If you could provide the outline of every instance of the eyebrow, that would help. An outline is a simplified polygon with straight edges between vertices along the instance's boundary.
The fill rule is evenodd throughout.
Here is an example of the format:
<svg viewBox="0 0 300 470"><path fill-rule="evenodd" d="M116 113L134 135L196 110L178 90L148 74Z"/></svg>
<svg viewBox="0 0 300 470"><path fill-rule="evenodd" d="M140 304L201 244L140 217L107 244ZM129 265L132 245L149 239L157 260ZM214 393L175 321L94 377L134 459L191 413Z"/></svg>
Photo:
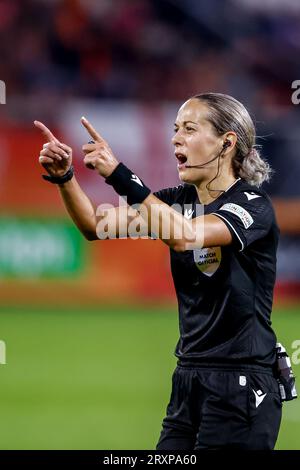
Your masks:
<svg viewBox="0 0 300 470"><path fill-rule="evenodd" d="M184 121L183 124L184 125L188 124L186 123L191 123L195 125L197 125L199 124L190 120L186 120L188 121ZM178 127L178 124L176 123L173 124L175 125L173 126Z"/></svg>

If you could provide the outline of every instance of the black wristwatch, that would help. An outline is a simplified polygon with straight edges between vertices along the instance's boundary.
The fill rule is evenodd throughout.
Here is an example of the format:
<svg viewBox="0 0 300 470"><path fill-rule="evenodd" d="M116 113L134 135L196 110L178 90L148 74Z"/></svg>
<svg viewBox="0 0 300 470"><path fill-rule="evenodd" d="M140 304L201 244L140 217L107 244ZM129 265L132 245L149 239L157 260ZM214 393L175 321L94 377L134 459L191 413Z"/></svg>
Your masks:
<svg viewBox="0 0 300 470"><path fill-rule="evenodd" d="M72 164L70 168L63 176L56 176L46 175L42 175L43 179L54 184L62 184L72 179L74 175L74 168Z"/></svg>

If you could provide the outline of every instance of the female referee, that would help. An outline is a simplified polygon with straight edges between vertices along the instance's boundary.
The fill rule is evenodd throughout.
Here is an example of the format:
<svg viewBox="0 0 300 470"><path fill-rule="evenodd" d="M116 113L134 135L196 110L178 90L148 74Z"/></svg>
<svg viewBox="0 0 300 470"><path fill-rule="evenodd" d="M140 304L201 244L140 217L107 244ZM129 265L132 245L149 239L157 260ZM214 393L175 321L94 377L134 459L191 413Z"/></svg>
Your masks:
<svg viewBox="0 0 300 470"><path fill-rule="evenodd" d="M42 131L47 141L40 154L39 161L49 174L43 177L58 186L69 214L88 240L103 238L98 222L105 219L105 226L115 224L115 237L121 236L119 229L125 218L127 225L135 218L142 219L147 235L154 234L170 247L171 267L179 308L180 338L175 351L178 361L173 377L172 391L157 450L186 450L231 448L248 449L273 449L279 432L282 407L277 381L274 374L276 337L271 327L270 319L276 270L276 255L279 233L270 199L259 186L269 178L270 166L260 158L255 146L255 130L252 120L244 106L234 98L223 94L207 93L195 96L184 103L178 111L173 142L181 185L153 193L124 163L119 163L106 142L84 117L81 121L93 140L83 147L85 165L94 170L138 211L121 206L104 213L97 219L94 208L74 177L71 148L58 141L42 123L35 121L35 125ZM165 220L169 221L169 234L165 235L163 224Z"/></svg>

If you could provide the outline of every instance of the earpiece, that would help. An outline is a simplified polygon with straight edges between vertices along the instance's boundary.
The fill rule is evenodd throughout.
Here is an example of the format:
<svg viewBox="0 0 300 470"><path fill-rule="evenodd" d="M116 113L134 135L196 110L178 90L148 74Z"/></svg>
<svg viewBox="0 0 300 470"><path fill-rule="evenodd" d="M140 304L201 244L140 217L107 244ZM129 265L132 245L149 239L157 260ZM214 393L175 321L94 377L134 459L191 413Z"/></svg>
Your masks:
<svg viewBox="0 0 300 470"><path fill-rule="evenodd" d="M231 142L227 139L223 144L223 147L224 151L227 147L231 146Z"/></svg>
<svg viewBox="0 0 300 470"><path fill-rule="evenodd" d="M198 165L185 165L186 168L198 168L200 169L204 167L208 164L214 161L222 156L222 153L226 148L231 146L232 142L228 139L227 138L223 144L221 152L220 152L213 158L202 164Z"/></svg>

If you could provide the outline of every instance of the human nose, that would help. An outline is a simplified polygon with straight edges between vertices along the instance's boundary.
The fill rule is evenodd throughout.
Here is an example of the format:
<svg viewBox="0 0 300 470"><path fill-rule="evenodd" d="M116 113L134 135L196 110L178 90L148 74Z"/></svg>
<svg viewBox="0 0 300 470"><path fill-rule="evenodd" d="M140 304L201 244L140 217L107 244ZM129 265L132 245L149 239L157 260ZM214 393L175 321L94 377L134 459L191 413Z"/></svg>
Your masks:
<svg viewBox="0 0 300 470"><path fill-rule="evenodd" d="M179 130L177 130L172 138L172 143L175 147L179 145L182 145L183 144L183 140L182 135L181 135Z"/></svg>

